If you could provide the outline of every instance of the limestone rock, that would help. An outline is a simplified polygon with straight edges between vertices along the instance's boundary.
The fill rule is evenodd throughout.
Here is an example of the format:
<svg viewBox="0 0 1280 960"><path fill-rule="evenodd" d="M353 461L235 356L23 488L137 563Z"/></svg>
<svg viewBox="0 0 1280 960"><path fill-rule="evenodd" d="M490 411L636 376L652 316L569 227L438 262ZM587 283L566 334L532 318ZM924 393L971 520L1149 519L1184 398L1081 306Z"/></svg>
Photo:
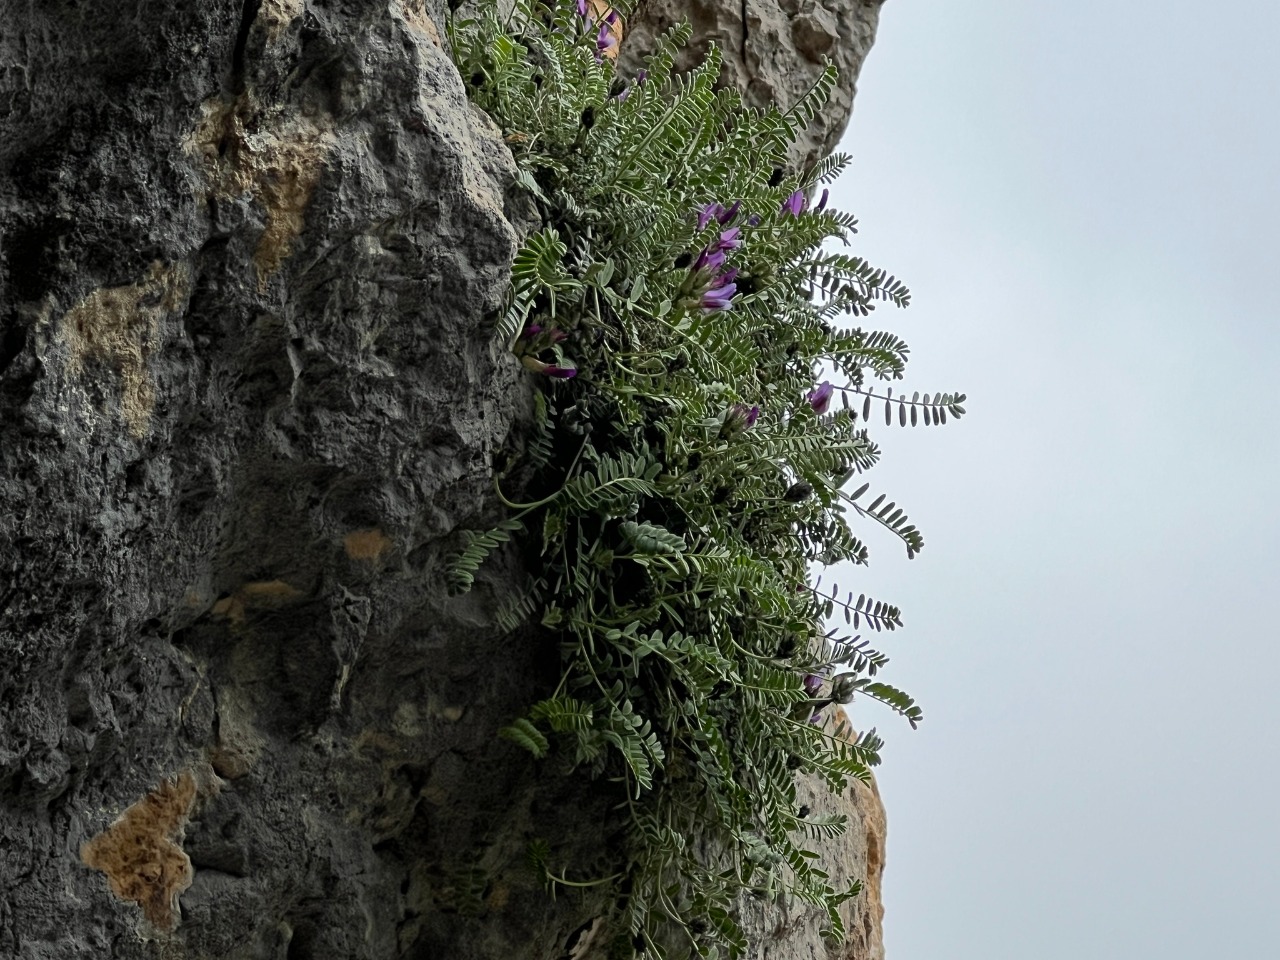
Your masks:
<svg viewBox="0 0 1280 960"><path fill-rule="evenodd" d="M828 873L835 888L847 887L851 881L862 880L863 891L840 907L846 935L840 942L822 938L826 913L799 903L764 904L745 897L743 908L743 924L749 940L758 949L752 960L884 960L882 924L884 910L881 895L881 880L885 861L886 817L874 779L866 783L854 781L844 797L834 797L816 775L801 776L797 792L798 803L809 807L811 817L840 813L849 819L847 832L835 840L822 842L817 848L820 868ZM833 732L852 741L856 737L843 710L832 723Z"/></svg>
<svg viewBox="0 0 1280 960"><path fill-rule="evenodd" d="M590 800L557 801L558 779L539 789L534 763L495 733L554 683L555 649L534 637L500 638L491 614L520 584L518 569L500 562L472 597L451 600L441 585L454 531L492 519L491 480L504 446L517 443L532 385L492 332L525 216L509 191L515 169L495 127L473 109L441 43L441 12L413 0L206 2L187 0L56 0L4 7L0 46L0 675L0 957L152 957L158 939L170 956L235 958L551 957L593 910L581 896L550 901L522 855L536 823L568 860L605 856L603 832L568 829ZM191 771L207 771L197 797Z"/></svg>
<svg viewBox="0 0 1280 960"><path fill-rule="evenodd" d="M873 43L883 0L691 0L642 0L626 28L621 60L623 69L636 70L643 54L653 48L654 38L682 19L690 20L696 41L686 51L680 66L686 69L701 61L710 43L716 43L723 53L722 82L736 87L749 105L763 108L777 102L784 110L797 103L821 73L823 57L833 60L841 76L827 106L793 152L793 162L809 165L832 151L845 130L852 112L858 74Z"/></svg>

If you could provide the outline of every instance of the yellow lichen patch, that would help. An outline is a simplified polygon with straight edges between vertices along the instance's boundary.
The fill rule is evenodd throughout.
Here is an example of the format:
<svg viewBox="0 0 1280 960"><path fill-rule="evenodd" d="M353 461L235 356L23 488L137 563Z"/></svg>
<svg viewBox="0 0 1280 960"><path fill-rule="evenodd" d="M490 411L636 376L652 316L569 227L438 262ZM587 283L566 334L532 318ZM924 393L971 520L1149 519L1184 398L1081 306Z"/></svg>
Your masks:
<svg viewBox="0 0 1280 960"><path fill-rule="evenodd" d="M301 232L304 224L304 214L321 174L323 161L331 145L331 140L310 123L299 123L273 140L266 142L258 185L257 198L266 211L267 224L252 257L257 268L260 292L265 290L270 278L278 269L290 252L293 242Z"/></svg>
<svg viewBox="0 0 1280 960"><path fill-rule="evenodd" d="M243 624L248 613L274 609L289 605L304 596L301 591L284 581L278 580L251 582L242 585L229 595L218 600L211 608L212 616L229 619L236 626Z"/></svg>
<svg viewBox="0 0 1280 960"><path fill-rule="evenodd" d="M274 43L278 41L286 27L302 14L304 7L304 0L262 0L258 16L266 30L268 43Z"/></svg>
<svg viewBox="0 0 1280 960"><path fill-rule="evenodd" d="M187 770L177 777L166 780L145 797L132 805L103 832L82 845L80 853L84 864L106 874L111 889L118 898L138 903L148 921L158 930L171 931L177 924L177 897L190 886L193 872L189 858L178 843L197 794L196 778Z"/></svg>
<svg viewBox="0 0 1280 960"><path fill-rule="evenodd" d="M371 528L352 531L344 537L344 548L347 554L351 559L360 561L375 562L394 546L393 541L378 528Z"/></svg>
<svg viewBox="0 0 1280 960"><path fill-rule="evenodd" d="M90 293L64 314L61 323L61 335L70 348L69 371L73 376L82 373L86 360L97 359L113 364L122 380L121 411L135 437L145 434L154 403L154 390L147 371L147 359L158 340L159 325L163 317L180 309L189 288L189 274L185 264L164 265L156 261L143 281L128 286L100 288Z"/></svg>
<svg viewBox="0 0 1280 960"><path fill-rule="evenodd" d="M442 47L442 42L437 26L426 11L422 0L400 0L399 4L404 22L417 32L425 36L438 47Z"/></svg>
<svg viewBox="0 0 1280 960"><path fill-rule="evenodd" d="M203 103L197 124L184 143L187 151L203 160L210 196L237 197L247 194L264 209L266 224L253 255L260 291L264 289L291 251L292 245L303 228L305 211L322 173L324 162L336 141L325 118L316 119L293 114L276 117L253 116L254 132L250 133L246 121L255 111L248 93L232 100L219 96Z"/></svg>

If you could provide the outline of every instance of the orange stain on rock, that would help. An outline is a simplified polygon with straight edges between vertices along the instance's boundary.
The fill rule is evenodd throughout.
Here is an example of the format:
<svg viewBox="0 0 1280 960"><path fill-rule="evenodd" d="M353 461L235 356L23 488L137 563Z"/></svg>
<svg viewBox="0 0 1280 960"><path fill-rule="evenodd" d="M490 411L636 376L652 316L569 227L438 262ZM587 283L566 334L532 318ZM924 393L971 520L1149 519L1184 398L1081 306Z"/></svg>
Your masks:
<svg viewBox="0 0 1280 960"><path fill-rule="evenodd" d="M356 560L373 562L378 560L394 546L393 541L379 528L371 528L352 531L345 536L343 542L346 553L351 559Z"/></svg>
<svg viewBox="0 0 1280 960"><path fill-rule="evenodd" d="M153 791L131 806L103 832L82 845L80 855L86 865L106 874L112 892L121 899L138 903L148 921L158 930L171 931L178 925L178 896L190 886L193 875L190 859L178 844L197 793L196 779L188 770L174 778L165 780Z"/></svg>

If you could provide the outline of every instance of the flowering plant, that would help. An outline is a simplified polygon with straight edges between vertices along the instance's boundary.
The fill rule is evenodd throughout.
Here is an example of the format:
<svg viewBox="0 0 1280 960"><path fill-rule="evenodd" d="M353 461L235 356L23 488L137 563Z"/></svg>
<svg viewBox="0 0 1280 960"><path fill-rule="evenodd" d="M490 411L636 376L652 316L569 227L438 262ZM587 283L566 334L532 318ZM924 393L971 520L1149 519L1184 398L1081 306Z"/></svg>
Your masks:
<svg viewBox="0 0 1280 960"><path fill-rule="evenodd" d="M832 67L791 110L752 111L716 83L721 59L714 45L702 65L683 77L673 72L676 54L691 35L686 24L671 29L636 78L620 77L605 50L613 22L593 20L593 4L517 0L509 16L490 6L450 27L454 55L475 99L502 127L543 224L515 258L509 304L498 333L538 376L537 429L523 461L497 483L510 514L496 529L469 537L452 568L456 586L466 590L486 554L515 536L537 572L521 600L499 618L510 628L533 622L561 634L563 657L560 684L503 734L541 757L553 749L618 793L629 836L619 943L639 955L738 955L746 947L734 915L740 894L789 895L826 907L832 936L841 936L840 904L858 889L836 890L813 862L810 845L844 830L844 817L802 815L796 806L796 772L815 773L837 792L878 762L881 742L873 729L849 743L828 730L829 711L859 694L885 704L914 725L922 715L909 696L875 678L887 659L865 641L825 627L838 609L855 629L893 630L901 624L896 607L810 585L810 566L869 557L850 520L868 519L898 538L913 556L924 541L899 507L845 486L879 460L867 423L873 399L934 424L963 414L963 395L899 397L874 391L867 378L899 379L908 349L894 334L838 325L842 317L865 317L880 303L906 307L910 294L898 279L854 256L823 251L826 239L848 240L856 220L807 197L845 168L843 155L796 172L787 151L824 102L836 78ZM824 365L843 386L815 376Z"/></svg>

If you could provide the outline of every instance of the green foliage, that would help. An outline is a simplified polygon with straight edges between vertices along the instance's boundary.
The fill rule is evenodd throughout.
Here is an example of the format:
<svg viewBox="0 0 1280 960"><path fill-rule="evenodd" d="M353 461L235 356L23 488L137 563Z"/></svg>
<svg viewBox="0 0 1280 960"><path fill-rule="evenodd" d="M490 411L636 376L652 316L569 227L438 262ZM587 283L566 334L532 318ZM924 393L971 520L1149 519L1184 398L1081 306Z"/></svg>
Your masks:
<svg viewBox="0 0 1280 960"><path fill-rule="evenodd" d="M535 620L560 635L563 671L557 690L501 734L541 758L554 750L584 772L613 781L630 824L623 941L651 957L740 955L746 946L734 912L741 893L788 897L824 907L832 936L842 935L838 906L858 889L835 889L817 865L815 847L845 829L843 817L802 817L796 801L796 772L812 771L838 792L878 763L882 743L873 729L851 742L826 730L828 715L857 694L884 704L915 726L922 714L910 697L876 678L888 659L860 638L823 630L824 620L841 610L855 630L892 631L902 625L896 606L808 583L812 565L867 560L869 551L851 523L897 537L913 557L924 541L897 503L843 487L880 459L867 429L873 400L902 422L934 424L963 415L963 395L875 393L867 380L902 378L909 349L896 335L851 326L881 305L906 306L911 295L899 280L864 260L823 249L829 239L848 241L854 218L803 200L847 167L847 157L832 156L808 171L788 172L787 149L822 107L836 79L831 66L789 112L748 110L730 90L718 89L719 51L686 76L673 73L676 52L691 36L687 25L676 26L659 43L644 80L620 78L596 53L596 30L567 2L518 1L506 17L493 4L450 24L450 43L472 97L498 122L519 165L518 183L536 204L544 223L518 254L500 334L529 369L546 374L526 460L533 478L521 503L500 494L512 513L492 532L473 534L453 566L454 586L467 589L485 555L521 531L535 581L497 617L504 628ZM815 392L818 366L837 371L846 384ZM544 844L530 855L554 884Z"/></svg>

